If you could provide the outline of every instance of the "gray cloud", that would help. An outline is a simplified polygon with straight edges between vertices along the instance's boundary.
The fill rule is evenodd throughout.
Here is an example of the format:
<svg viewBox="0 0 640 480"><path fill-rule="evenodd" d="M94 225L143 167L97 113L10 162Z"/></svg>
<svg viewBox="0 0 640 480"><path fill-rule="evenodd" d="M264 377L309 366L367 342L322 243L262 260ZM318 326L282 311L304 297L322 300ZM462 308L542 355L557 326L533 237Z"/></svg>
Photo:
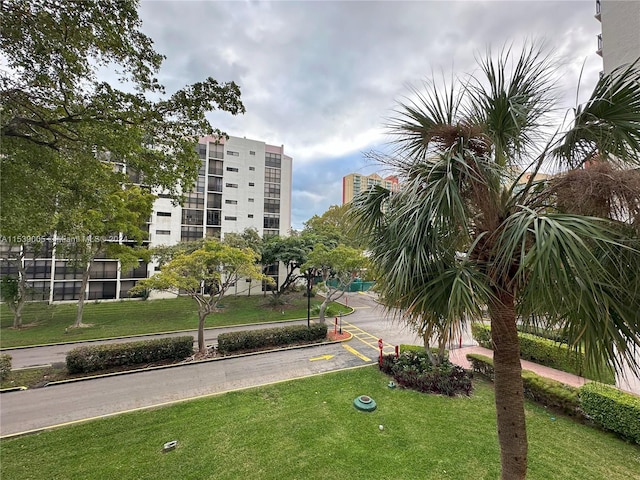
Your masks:
<svg viewBox="0 0 640 480"><path fill-rule="evenodd" d="M210 117L213 123L230 134L263 140L276 145L284 144L287 152L294 157L294 196L306 202L294 202L293 224L297 228L320 208L341 202L341 194L330 203L318 201L318 195L334 196L341 187L341 177L350 171L347 165L335 166L335 158L349 158L352 163L359 153L385 141L382 125L399 98L432 74L468 73L476 70L475 55L484 53L489 46L495 52L511 41L516 47L528 39L543 39L565 62L564 76L559 80L559 93L573 104L577 80L584 62L583 91L588 94L601 68L601 59L595 55L595 37L600 27L594 17L594 1L570 1L363 2L357 1L329 2L278 2L142 1L143 30L155 40L157 49L168 57L159 78L171 91L210 75L221 81L235 80L240 85L247 113L236 118L222 112L213 112ZM320 178L321 171L323 186L318 192L296 178Z"/></svg>

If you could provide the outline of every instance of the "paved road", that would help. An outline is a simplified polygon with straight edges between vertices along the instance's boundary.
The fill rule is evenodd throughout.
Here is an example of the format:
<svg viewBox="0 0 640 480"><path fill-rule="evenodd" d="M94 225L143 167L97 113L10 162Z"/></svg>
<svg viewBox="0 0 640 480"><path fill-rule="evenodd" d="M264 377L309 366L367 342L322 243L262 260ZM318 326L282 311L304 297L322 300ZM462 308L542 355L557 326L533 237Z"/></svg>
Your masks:
<svg viewBox="0 0 640 480"><path fill-rule="evenodd" d="M371 296L364 294L350 294L345 302L355 308L355 313L343 318L342 328L353 333L355 338L347 343L326 345L187 365L183 366L59 385L38 389L6 393L0 395L0 436L6 436L96 417L107 416L134 409L145 408L212 394L315 374L374 363L379 353L377 346L378 337L383 339L385 352L392 352L398 343L418 343L415 335L396 326L386 318ZM32 357L46 359L47 364L71 346L43 347L30 349ZM324 354L332 358L320 359ZM215 339L216 333L209 338Z"/></svg>

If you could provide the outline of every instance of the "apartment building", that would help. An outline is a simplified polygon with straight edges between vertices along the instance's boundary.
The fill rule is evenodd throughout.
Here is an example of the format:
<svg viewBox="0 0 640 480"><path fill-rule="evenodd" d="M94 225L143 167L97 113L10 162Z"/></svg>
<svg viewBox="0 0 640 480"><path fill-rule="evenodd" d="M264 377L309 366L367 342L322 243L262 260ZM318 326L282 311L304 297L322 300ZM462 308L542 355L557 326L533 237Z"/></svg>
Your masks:
<svg viewBox="0 0 640 480"><path fill-rule="evenodd" d="M343 177L343 194L342 203L343 205L350 202L360 193L368 190L376 186L381 186L393 192L396 192L400 190L400 184L396 176L390 176L383 178L379 175L375 173L367 176L355 173L351 173Z"/></svg>
<svg viewBox="0 0 640 480"><path fill-rule="evenodd" d="M186 194L183 205L174 205L169 196L160 191L153 192L157 195L148 225L147 246L174 245L179 242L207 238L223 238L226 233L240 233L247 228L255 228L263 238L273 235L287 236L291 225L292 158L284 153L284 146L273 146L260 141L236 137L218 140L213 137L202 137L197 147L202 164L193 191ZM44 242L44 247L37 252L25 251L22 263L26 269L31 299L52 302L78 300L81 287L81 271L55 253L55 237ZM102 257L92 261L89 284L85 293L88 300L109 300L129 298L128 292L138 280L150 276L158 267L152 263L141 262L137 268L122 272L118 260ZM20 256L19 248L0 243L0 255L3 259ZM18 275L18 270L14 262L1 261L0 275ZM128 172L135 183L142 181L134 172ZM276 278L279 273L275 266L267 272ZM119 169L127 174L126 165L115 165ZM127 241L121 237L113 240L121 243Z"/></svg>
<svg viewBox="0 0 640 480"><path fill-rule="evenodd" d="M640 57L640 1L634 0L596 0L596 10L595 17L601 24L601 33L597 35L597 48L596 53L603 58L603 72L608 74L619 66L630 64Z"/></svg>

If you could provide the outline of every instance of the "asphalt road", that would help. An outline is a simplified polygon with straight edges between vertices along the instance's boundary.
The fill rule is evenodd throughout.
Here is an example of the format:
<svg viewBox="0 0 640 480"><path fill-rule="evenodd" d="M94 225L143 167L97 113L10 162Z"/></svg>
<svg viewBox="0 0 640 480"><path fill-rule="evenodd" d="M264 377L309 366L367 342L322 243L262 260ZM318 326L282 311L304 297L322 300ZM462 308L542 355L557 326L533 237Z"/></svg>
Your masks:
<svg viewBox="0 0 640 480"><path fill-rule="evenodd" d="M394 346L403 343L418 343L416 336L387 319L372 297L366 294L350 294L344 302L355 308L354 314L343 317L342 329L353 332L354 338L349 342L325 345L191 364L175 367L50 386L38 389L4 393L0 397L0 436L4 436L52 427L98 417L103 417L137 409L153 407L206 395L213 395L223 392L375 363L378 355L378 339L383 339L385 353L393 352ZM76 345L19 349L29 351L20 361L24 364L40 364L62 361L65 352ZM209 339L213 342L220 330L209 330ZM17 357L15 349L11 356Z"/></svg>

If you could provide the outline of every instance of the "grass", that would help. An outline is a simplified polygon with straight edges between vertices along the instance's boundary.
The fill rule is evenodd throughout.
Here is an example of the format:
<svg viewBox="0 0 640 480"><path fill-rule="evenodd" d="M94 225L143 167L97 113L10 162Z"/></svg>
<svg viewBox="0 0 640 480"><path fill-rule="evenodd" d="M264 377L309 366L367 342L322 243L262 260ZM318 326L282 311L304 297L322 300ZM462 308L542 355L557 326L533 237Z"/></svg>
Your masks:
<svg viewBox="0 0 640 480"><path fill-rule="evenodd" d="M125 336L181 330L196 329L198 322L196 302L188 297L147 301L128 301L88 303L84 306L83 322L94 326L87 328L65 330L75 321L76 304L61 304L49 305L42 303L31 303L26 305L23 314L23 328L18 330L11 328L13 317L6 305L0 303L0 348L4 348ZM226 326L307 318L307 299L300 294L287 296L287 304L275 307L269 305L269 297L259 296L225 297L223 301L224 308L222 312L211 314L206 321L206 327ZM333 311L347 313L350 309L338 304L332 304ZM320 299L312 299L312 307L320 303Z"/></svg>
<svg viewBox="0 0 640 480"><path fill-rule="evenodd" d="M385 479L408 478L435 479L494 479L499 477L499 460L492 386L477 380L473 397L457 398L425 395L413 391L387 388L388 379L375 366L323 375L205 398L160 409L137 412L24 437L2 441L0 450L3 479L146 479L169 478L192 479ZM640 478L640 449L611 435L562 417L554 418L542 408L528 403L526 412L529 430L529 480L546 480L550 478L627 480ZM373 396L379 408L373 413L358 412L352 405L353 399L362 394ZM161 453L163 443L178 440L177 450Z"/></svg>

